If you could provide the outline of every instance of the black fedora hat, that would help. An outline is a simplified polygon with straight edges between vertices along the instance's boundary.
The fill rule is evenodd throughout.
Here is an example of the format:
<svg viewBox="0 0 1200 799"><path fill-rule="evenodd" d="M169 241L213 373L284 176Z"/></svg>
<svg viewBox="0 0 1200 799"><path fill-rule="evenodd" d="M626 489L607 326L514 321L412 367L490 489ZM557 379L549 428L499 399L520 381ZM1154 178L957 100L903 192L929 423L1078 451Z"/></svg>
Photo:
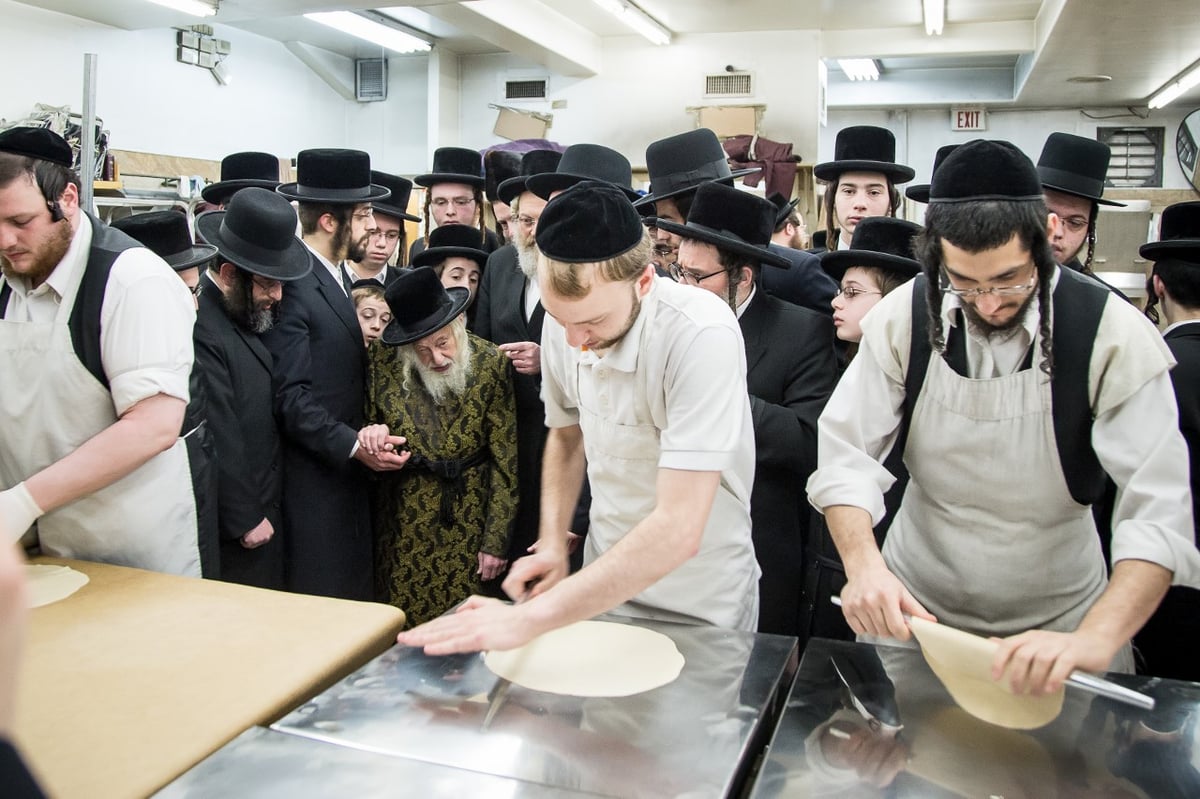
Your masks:
<svg viewBox="0 0 1200 799"><path fill-rule="evenodd" d="M481 237L480 230L470 225L454 224L437 227L427 237L428 247L412 258L412 266L433 266L450 257L464 257L476 261L482 269L490 254L479 248Z"/></svg>
<svg viewBox="0 0 1200 799"><path fill-rule="evenodd" d="M976 139L960 145L948 155L932 176L929 203L957 203L994 200L1009 201L1043 201L1042 187L1035 167L1030 159L1014 145L1007 141Z"/></svg>
<svg viewBox="0 0 1200 799"><path fill-rule="evenodd" d="M922 268L914 249L914 239L922 230L921 226L907 220L890 217L868 217L859 222L854 231L849 250L827 251L819 256L823 270L839 283L847 270L853 267L875 267L913 277L920 273Z"/></svg>
<svg viewBox="0 0 1200 799"><path fill-rule="evenodd" d="M1046 188L1084 198L1103 205L1125 207L1124 203L1102 199L1104 183L1111 155L1109 146L1099 141L1056 131L1047 138L1037 164L1037 169L1042 185Z"/></svg>
<svg viewBox="0 0 1200 799"><path fill-rule="evenodd" d="M420 223L420 217L408 213L407 209L413 185L412 181L400 176L374 170L370 173L372 183L387 188L392 193L386 200L372 202L373 212Z"/></svg>
<svg viewBox="0 0 1200 799"><path fill-rule="evenodd" d="M767 249L774 231L775 207L768 201L721 182L708 182L699 186L685 225L659 218L657 227L686 239L695 239L765 264L786 268L791 264L786 258Z"/></svg>
<svg viewBox="0 0 1200 799"><path fill-rule="evenodd" d="M778 230L787 220L799 202L800 198L796 198L789 201L782 193L776 192L767 197L768 201L772 203L776 209L775 222L775 229Z"/></svg>
<svg viewBox="0 0 1200 799"><path fill-rule="evenodd" d="M811 235L811 241L814 249L822 249L826 248L828 234L825 229L814 231Z"/></svg>
<svg viewBox="0 0 1200 799"><path fill-rule="evenodd" d="M390 191L383 186L372 184L370 159L367 153L358 150L321 148L301 151L297 158L297 181L277 186L276 191L288 199L307 203L350 204L367 203L385 199L390 195Z"/></svg>
<svg viewBox="0 0 1200 799"><path fill-rule="evenodd" d="M549 258L564 263L598 263L620 256L638 245L646 234L642 219L621 187L606 181L583 180L568 188L550 200L543 211L537 227L536 242L538 249Z"/></svg>
<svg viewBox="0 0 1200 799"><path fill-rule="evenodd" d="M470 290L464 287L445 288L432 267L422 266L404 270L385 288L385 299L392 313L392 319L382 332L380 339L384 345L397 346L412 343L436 332L449 324L464 311L470 298Z"/></svg>
<svg viewBox="0 0 1200 799"><path fill-rule="evenodd" d="M279 185L279 159L270 153L249 151L230 154L221 160L220 181L204 187L201 192L203 200L213 204L225 204L236 191L253 186L273 190Z"/></svg>
<svg viewBox="0 0 1200 799"><path fill-rule="evenodd" d="M418 185L428 188L440 183L458 183L470 185L477 188L483 188L485 183L482 157L478 151L466 148L454 147L440 147L435 150L431 173L416 176L413 181Z"/></svg>
<svg viewBox="0 0 1200 799"><path fill-rule="evenodd" d="M498 192L498 188L501 183L520 174L522 159L521 154L504 150L494 149L484 153L483 159L485 183L484 190L486 199L490 202L500 201L508 205L508 201L502 199Z"/></svg>
<svg viewBox="0 0 1200 799"><path fill-rule="evenodd" d="M563 153L555 150L545 149L527 151L521 159L519 174L503 181L498 188L497 195L500 201L510 205L519 195L527 190L527 179L535 175L547 173L555 173L563 157Z"/></svg>
<svg viewBox="0 0 1200 799"><path fill-rule="evenodd" d="M628 159L613 149L597 144L582 143L568 146L564 152L555 172L531 175L526 181L526 190L548 200L554 192L564 190L583 181L600 181L607 182L621 189L627 197L634 201L638 196L632 187L632 168Z"/></svg>
<svg viewBox="0 0 1200 799"><path fill-rule="evenodd" d="M186 216L180 212L168 210L136 214L114 221L111 226L127 234L158 255L176 271L197 267L213 259L217 254L217 248L206 244L194 245L189 229Z"/></svg>
<svg viewBox="0 0 1200 799"><path fill-rule="evenodd" d="M0 151L27 157L49 161L71 169L73 162L73 155L71 147L63 137L45 127L18 126L0 132Z"/></svg>
<svg viewBox="0 0 1200 799"><path fill-rule="evenodd" d="M842 173L852 171L875 172L885 174L895 183L905 183L915 177L915 169L895 163L895 138L891 131L881 127L862 125L844 128L838 132L835 142L835 157L833 161L817 164L813 171L816 178L827 181L835 181Z"/></svg>
<svg viewBox="0 0 1200 799"><path fill-rule="evenodd" d="M225 209L203 213L196 218L196 229L201 237L216 248L221 259L254 274L281 281L297 280L312 270L312 259L306 247L295 235L296 215L291 205L283 196L259 187L250 187L236 192Z"/></svg>
<svg viewBox="0 0 1200 799"><path fill-rule="evenodd" d="M646 149L646 160L650 183L649 194L638 200L638 204L646 204L694 190L705 183L713 181L729 181L737 177L759 171L759 167L730 171L726 154L715 133L708 128L698 128L653 142Z"/></svg>
<svg viewBox="0 0 1200 799"><path fill-rule="evenodd" d="M1160 222L1159 241L1144 244L1139 249L1140 256L1149 260L1177 259L1193 263L1200 262L1200 201L1189 201L1170 205L1162 211Z"/></svg>
<svg viewBox="0 0 1200 799"><path fill-rule="evenodd" d="M930 184L915 184L910 186L905 189L905 196L913 201L927 204L929 200ZM954 144L940 146L936 152L931 171L931 176L937 171L948 155L960 145Z"/></svg>

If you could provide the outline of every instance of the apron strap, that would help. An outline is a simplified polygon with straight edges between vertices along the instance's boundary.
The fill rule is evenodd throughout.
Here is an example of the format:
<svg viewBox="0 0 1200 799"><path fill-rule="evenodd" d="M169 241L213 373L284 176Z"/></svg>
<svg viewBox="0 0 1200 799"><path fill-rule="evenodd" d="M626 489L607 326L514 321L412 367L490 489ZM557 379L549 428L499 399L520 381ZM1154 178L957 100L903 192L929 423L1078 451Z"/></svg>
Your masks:
<svg viewBox="0 0 1200 799"><path fill-rule="evenodd" d="M0 287L0 321L6 317L7 309L12 293L12 288L6 279Z"/></svg>

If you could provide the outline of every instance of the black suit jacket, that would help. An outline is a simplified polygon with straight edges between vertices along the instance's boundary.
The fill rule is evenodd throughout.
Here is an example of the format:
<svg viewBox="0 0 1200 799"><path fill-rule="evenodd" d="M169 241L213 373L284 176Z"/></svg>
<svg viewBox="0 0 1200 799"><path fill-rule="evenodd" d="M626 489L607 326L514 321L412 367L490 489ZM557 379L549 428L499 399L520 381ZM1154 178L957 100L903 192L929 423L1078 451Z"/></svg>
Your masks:
<svg viewBox="0 0 1200 799"><path fill-rule="evenodd" d="M1200 528L1200 322L1192 322L1173 329L1164 337L1165 341L1178 363L1170 373L1178 404L1181 430L1189 449L1189 456L1194 518L1198 532ZM1196 536L1196 543L1200 547L1200 532Z"/></svg>
<svg viewBox="0 0 1200 799"><path fill-rule="evenodd" d="M811 253L771 243L768 250L789 259L790 266L786 269L764 264L760 273L760 285L768 294L828 316L832 317L831 302L839 288L834 280L821 268L819 258Z"/></svg>
<svg viewBox="0 0 1200 799"><path fill-rule="evenodd" d="M369 599L373 596L372 550L364 471L351 457L358 431L363 425L366 349L351 299L323 264L312 254L313 270L308 276L284 285L278 324L262 338L272 356L276 414L283 434L285 474L283 510L288 589L293 591L353 599Z"/></svg>
<svg viewBox="0 0 1200 799"><path fill-rule="evenodd" d="M833 326L830 317L796 307L758 289L740 319L747 357L747 376L756 446L756 469L751 501L752 537L763 574L760 583L760 631L796 636L799 623L803 569L803 551L810 515L804 487L816 464L816 421L832 391L837 377Z"/></svg>
<svg viewBox="0 0 1200 799"><path fill-rule="evenodd" d="M194 332L196 360L204 370L208 391L208 425L217 450L218 491L218 526L220 538L221 576L224 580L273 589L284 588L284 535L282 515L282 451L280 437L273 411L272 356L258 336L238 326L227 313L220 289L206 274ZM239 539L266 518L276 530L270 542L253 550L242 547Z"/></svg>

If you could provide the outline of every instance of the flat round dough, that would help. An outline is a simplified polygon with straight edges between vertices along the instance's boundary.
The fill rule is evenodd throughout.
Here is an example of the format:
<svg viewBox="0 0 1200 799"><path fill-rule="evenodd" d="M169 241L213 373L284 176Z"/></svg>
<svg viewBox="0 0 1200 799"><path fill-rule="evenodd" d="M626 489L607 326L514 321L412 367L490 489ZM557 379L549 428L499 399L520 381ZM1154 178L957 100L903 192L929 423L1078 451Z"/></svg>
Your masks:
<svg viewBox="0 0 1200 799"><path fill-rule="evenodd" d="M488 651L483 658L488 668L497 675L525 688L555 694L586 697L623 697L645 692L671 682L679 675L685 661L672 639L658 632L626 624L596 621L582 621L545 633L519 648L505 651Z"/></svg>
<svg viewBox="0 0 1200 799"><path fill-rule="evenodd" d="M89 582L88 576L67 566L35 564L25 566L25 574L29 590L30 608L37 608L67 598Z"/></svg>
<svg viewBox="0 0 1200 799"><path fill-rule="evenodd" d="M925 660L959 706L974 716L990 723L1013 729L1032 729L1044 726L1059 717L1064 701L1064 688L1044 696L1013 694L1006 675L999 681L991 680L991 665L999 645L991 640L943 625L914 617L910 622L911 629L919 641Z"/></svg>

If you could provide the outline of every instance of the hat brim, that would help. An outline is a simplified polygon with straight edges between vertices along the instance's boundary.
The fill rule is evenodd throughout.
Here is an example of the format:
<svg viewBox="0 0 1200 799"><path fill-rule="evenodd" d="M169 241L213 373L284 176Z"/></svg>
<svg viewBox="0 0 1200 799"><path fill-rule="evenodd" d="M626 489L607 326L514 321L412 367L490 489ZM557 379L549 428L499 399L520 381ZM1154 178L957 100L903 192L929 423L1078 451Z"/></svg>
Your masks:
<svg viewBox="0 0 1200 799"><path fill-rule="evenodd" d="M685 239L695 239L734 253L748 257L757 262L781 268L788 268L792 265L785 257L769 251L766 247L759 247L741 240L729 237L693 224L681 224L663 219L659 219L656 228L677 235Z"/></svg>
<svg viewBox="0 0 1200 799"><path fill-rule="evenodd" d="M362 203L373 203L391 197L391 191L387 187L377 184L371 184L364 189L333 189L318 187L310 187L294 182L276 186L275 191L289 200L311 203L323 203L341 205L354 205Z"/></svg>
<svg viewBox="0 0 1200 799"><path fill-rule="evenodd" d="M201 192L202 200L216 205L240 189L252 187L258 187L273 191L280 185L280 181L275 181L259 179L234 179L214 183L202 188Z"/></svg>
<svg viewBox="0 0 1200 799"><path fill-rule="evenodd" d="M700 186L710 182L723 183L731 186L733 179L761 171L761 167L754 167L734 171L728 176L709 179L690 185L656 194L647 194L638 198L634 206L642 206L663 199L671 198L688 192L697 190Z"/></svg>
<svg viewBox="0 0 1200 799"><path fill-rule="evenodd" d="M905 195L908 199L925 204L929 204L930 190L930 184L915 184L905 189Z"/></svg>
<svg viewBox="0 0 1200 799"><path fill-rule="evenodd" d="M775 217L775 227L777 229L786 222L791 213L798 205L800 198L797 198L790 201L778 210Z"/></svg>
<svg viewBox="0 0 1200 799"><path fill-rule="evenodd" d="M1193 262L1200 261L1200 239L1193 238L1191 239L1172 239L1164 241L1145 243L1139 249L1139 255L1148 260L1155 261L1169 259L1175 259Z"/></svg>
<svg viewBox="0 0 1200 799"><path fill-rule="evenodd" d="M847 269L855 267L873 267L914 277L922 271L922 265L918 261L887 253L869 250L837 250L824 252L819 255L821 268L839 284Z"/></svg>
<svg viewBox="0 0 1200 799"><path fill-rule="evenodd" d="M422 222L420 217L407 212L407 209L402 209L398 206L388 204L381 202L372 202L373 213L381 213L385 215L414 222Z"/></svg>
<svg viewBox="0 0 1200 799"><path fill-rule="evenodd" d="M519 176L507 179L498 184L496 191L496 195L499 201L507 205L511 205L516 198L527 190L527 178L531 176Z"/></svg>
<svg viewBox="0 0 1200 799"><path fill-rule="evenodd" d="M222 235L221 224L226 210L205 212L195 218L195 224L198 235L215 248L217 257L251 273L282 282L294 281L304 277L312 271L312 259L308 250L300 239L293 237L284 251L274 251L258 247L246 242L235 241Z"/></svg>
<svg viewBox="0 0 1200 799"><path fill-rule="evenodd" d="M531 192L543 199L548 200L554 192L565 190L583 181L595 181L600 179L593 177L568 173L553 172L529 176L526 180L526 190ZM623 191L631 201L635 200L640 196L632 188L607 181L599 181L610 184Z"/></svg>
<svg viewBox="0 0 1200 799"><path fill-rule="evenodd" d="M471 259L478 263L482 270L489 256L487 252L474 248L451 246L436 247L423 250L412 258L411 267L432 266L450 257L462 257Z"/></svg>
<svg viewBox="0 0 1200 799"><path fill-rule="evenodd" d="M470 185L477 188L484 188L485 180L482 176L456 173L429 173L414 177L413 182L418 185L427 188L443 183L458 183Z"/></svg>
<svg viewBox="0 0 1200 799"><path fill-rule="evenodd" d="M1086 199L1101 205L1115 207L1127 207L1126 203L1110 200L1087 193L1079 191L1079 190L1043 182L1042 185L1044 189L1050 189L1065 194Z"/></svg>
<svg viewBox="0 0 1200 799"><path fill-rule="evenodd" d="M471 295L470 290L464 287L455 286L445 289L451 300L451 306L445 313L423 320L414 328L405 330L394 317L380 334L380 342L389 346L400 346L417 341L441 329L449 324L465 310Z"/></svg>
<svg viewBox="0 0 1200 799"><path fill-rule="evenodd" d="M888 162L869 160L845 160L826 162L816 165L813 169L813 173L816 178L825 181L834 181L842 174L846 172L875 172L887 175L895 185L905 183L915 178L915 169L904 165Z"/></svg>
<svg viewBox="0 0 1200 799"><path fill-rule="evenodd" d="M218 255L217 247L202 244L193 246L182 252L163 256L163 260L175 271L179 272L187 269L197 267L210 261Z"/></svg>

